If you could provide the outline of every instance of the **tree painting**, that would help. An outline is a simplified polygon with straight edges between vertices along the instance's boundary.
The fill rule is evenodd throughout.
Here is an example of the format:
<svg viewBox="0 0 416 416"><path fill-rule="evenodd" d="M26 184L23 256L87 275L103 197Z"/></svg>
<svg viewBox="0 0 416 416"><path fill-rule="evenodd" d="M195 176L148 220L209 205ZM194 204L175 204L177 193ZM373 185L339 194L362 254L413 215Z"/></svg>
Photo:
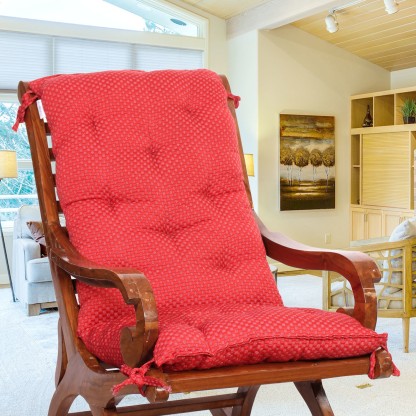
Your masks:
<svg viewBox="0 0 416 416"><path fill-rule="evenodd" d="M294 157L294 162L295 164L298 168L298 178L299 184L301 181L301 177L302 169L309 164L309 159L310 155L309 151L305 148L304 147L300 147L295 150Z"/></svg>
<svg viewBox="0 0 416 416"><path fill-rule="evenodd" d="M316 148L311 151L310 158L309 160L313 168L313 182L315 182L315 181L317 170L323 163L322 157L322 152Z"/></svg>
<svg viewBox="0 0 416 416"><path fill-rule="evenodd" d="M294 159L294 153L292 149L288 146L283 146L280 151L280 164L286 166L287 182L292 185L292 174Z"/></svg>
<svg viewBox="0 0 416 416"><path fill-rule="evenodd" d="M335 121L333 116L319 116L280 114L280 210L289 210L326 209L335 208L335 159ZM296 179L293 178L293 170L295 166Z"/></svg>
<svg viewBox="0 0 416 416"><path fill-rule="evenodd" d="M327 179L327 186L328 184L330 172L330 168L334 166L335 164L335 149L333 146L329 146L331 147L326 148L323 153L322 156L322 162L325 168L325 171Z"/></svg>

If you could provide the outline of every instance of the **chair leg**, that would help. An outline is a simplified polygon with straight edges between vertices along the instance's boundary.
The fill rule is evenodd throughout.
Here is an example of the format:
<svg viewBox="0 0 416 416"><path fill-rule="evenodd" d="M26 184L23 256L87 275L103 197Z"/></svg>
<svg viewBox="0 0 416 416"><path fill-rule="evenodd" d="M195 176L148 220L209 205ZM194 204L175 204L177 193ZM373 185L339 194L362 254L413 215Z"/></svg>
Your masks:
<svg viewBox="0 0 416 416"><path fill-rule="evenodd" d="M242 395L244 398L242 405L227 408L210 410L213 416L250 416L255 399L258 391L261 385L253 385L255 386L244 387L240 387L237 392L237 394Z"/></svg>
<svg viewBox="0 0 416 416"><path fill-rule="evenodd" d="M410 352L409 351L409 342L410 322L410 318L408 317L404 318L402 318L403 339L403 351L406 353Z"/></svg>
<svg viewBox="0 0 416 416"><path fill-rule="evenodd" d="M61 323L61 319L59 317L58 322L58 354L55 375L55 386L57 387L60 382L64 376L67 368L68 361L65 344Z"/></svg>
<svg viewBox="0 0 416 416"><path fill-rule="evenodd" d="M332 410L323 387L321 380L313 380L315 381L299 382L294 383L297 389L302 396L310 410L312 416L333 416L334 414Z"/></svg>
<svg viewBox="0 0 416 416"><path fill-rule="evenodd" d="M71 390L70 382L67 383L68 377L64 377L56 389L53 396L49 407L48 416L67 416L72 403L78 395L78 394Z"/></svg>
<svg viewBox="0 0 416 416"><path fill-rule="evenodd" d="M28 316L36 316L40 314L41 307L40 303L36 303L38 304L27 304L27 312Z"/></svg>

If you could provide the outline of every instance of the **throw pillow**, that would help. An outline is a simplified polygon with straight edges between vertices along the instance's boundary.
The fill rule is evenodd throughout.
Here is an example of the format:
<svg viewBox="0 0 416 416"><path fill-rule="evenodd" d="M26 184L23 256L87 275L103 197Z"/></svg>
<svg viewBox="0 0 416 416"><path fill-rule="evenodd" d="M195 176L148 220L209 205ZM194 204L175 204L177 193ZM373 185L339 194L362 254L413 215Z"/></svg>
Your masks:
<svg viewBox="0 0 416 416"><path fill-rule="evenodd" d="M29 221L26 223L34 240L40 245L41 252L41 256L43 257L47 256L46 243L46 239L45 241L43 226L42 222L36 221Z"/></svg>
<svg viewBox="0 0 416 416"><path fill-rule="evenodd" d="M389 239L390 242L394 242L399 241L406 239L408 239L416 236L416 217L412 217L412 218L406 220L398 225L393 231Z"/></svg>
<svg viewBox="0 0 416 416"><path fill-rule="evenodd" d="M394 229L389 239L389 242L395 242L416 237L416 217L412 217L401 223ZM403 281L402 276L402 271L390 272L389 269L389 263L387 259L383 263L383 269L384 269L382 281L380 282L387 283L391 272L390 283L396 285L402 285ZM403 253L401 249L397 249L395 250L391 250L389 254L391 258L390 261L390 267L394 269L401 269L403 266ZM384 293L391 294L401 290L400 287L391 286L384 289ZM416 270L416 262L412 262L412 271Z"/></svg>

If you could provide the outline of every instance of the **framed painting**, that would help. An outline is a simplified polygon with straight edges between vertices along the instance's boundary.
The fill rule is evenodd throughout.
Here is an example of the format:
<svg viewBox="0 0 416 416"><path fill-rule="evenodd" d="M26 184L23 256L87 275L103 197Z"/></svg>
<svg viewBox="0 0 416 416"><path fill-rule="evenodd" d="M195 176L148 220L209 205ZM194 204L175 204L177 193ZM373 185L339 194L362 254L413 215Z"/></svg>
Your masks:
<svg viewBox="0 0 416 416"><path fill-rule="evenodd" d="M335 209L335 118L331 116L280 114L280 211L295 210L328 209Z"/></svg>

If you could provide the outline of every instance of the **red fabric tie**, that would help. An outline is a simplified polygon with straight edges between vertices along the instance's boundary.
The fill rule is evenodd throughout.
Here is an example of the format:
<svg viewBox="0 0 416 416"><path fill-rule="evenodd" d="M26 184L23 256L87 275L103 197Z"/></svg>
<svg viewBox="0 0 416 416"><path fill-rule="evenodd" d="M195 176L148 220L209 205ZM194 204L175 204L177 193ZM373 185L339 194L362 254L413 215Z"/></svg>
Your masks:
<svg viewBox="0 0 416 416"><path fill-rule="evenodd" d="M239 103L241 99L242 98L231 93L228 93L228 98L233 100L234 101L234 105L236 109L237 108L239 107Z"/></svg>
<svg viewBox="0 0 416 416"><path fill-rule="evenodd" d="M25 113L27 108L40 97L30 89L22 96L22 101L20 106L19 106L17 114L16 121L12 128L16 133L17 131L20 123L24 122Z"/></svg>
<svg viewBox="0 0 416 416"><path fill-rule="evenodd" d="M136 384L140 392L143 396L145 395L144 388L146 386L162 387L167 391L171 392L171 387L166 384L161 380L153 377L149 377L145 375L154 361L154 358L143 365L139 368L132 368L126 365L125 364L121 366L121 372L129 377L121 383L113 387L112 391L114 396L118 394L121 389L125 386L133 384Z"/></svg>
<svg viewBox="0 0 416 416"><path fill-rule="evenodd" d="M375 377L376 354L376 352L379 350L374 350L370 357L370 367L369 371L368 376L370 379L374 379ZM393 370L392 375L395 376L400 376L400 371L392 361ZM388 352L387 346L385 346L381 348Z"/></svg>

